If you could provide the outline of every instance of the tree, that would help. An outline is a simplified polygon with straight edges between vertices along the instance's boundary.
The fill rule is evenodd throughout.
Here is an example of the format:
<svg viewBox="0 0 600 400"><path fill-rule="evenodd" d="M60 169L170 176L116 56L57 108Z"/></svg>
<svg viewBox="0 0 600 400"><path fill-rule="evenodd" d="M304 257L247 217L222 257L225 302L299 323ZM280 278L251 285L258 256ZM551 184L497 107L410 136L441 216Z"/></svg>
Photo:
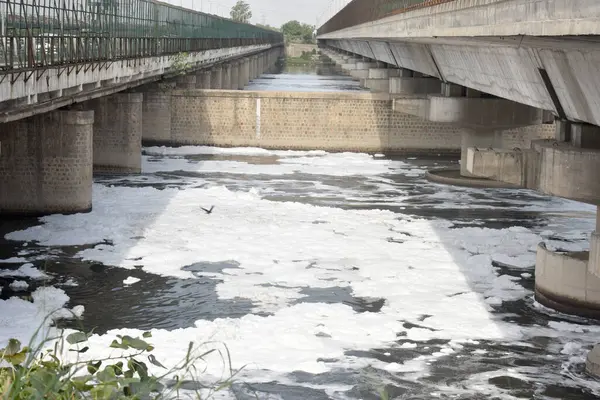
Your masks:
<svg viewBox="0 0 600 400"><path fill-rule="evenodd" d="M249 4L242 0L238 0L236 4L232 8L230 12L231 19L238 22L248 23L252 17L252 12L251 12Z"/></svg>
<svg viewBox="0 0 600 400"><path fill-rule="evenodd" d="M280 30L281 29L268 25L270 24L263 24L257 23L256 26L261 28L270 30L279 32Z"/></svg>
<svg viewBox="0 0 600 400"><path fill-rule="evenodd" d="M314 34L315 27L311 25L300 22L296 20L292 20L282 25L281 30L285 37L286 42L298 42L311 44L315 42L313 32Z"/></svg>

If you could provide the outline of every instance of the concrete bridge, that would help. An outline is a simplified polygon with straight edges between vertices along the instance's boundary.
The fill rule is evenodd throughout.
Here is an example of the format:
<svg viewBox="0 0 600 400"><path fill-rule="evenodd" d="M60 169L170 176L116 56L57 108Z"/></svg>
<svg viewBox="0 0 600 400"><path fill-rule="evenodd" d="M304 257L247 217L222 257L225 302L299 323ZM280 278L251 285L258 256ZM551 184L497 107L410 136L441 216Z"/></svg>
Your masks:
<svg viewBox="0 0 600 400"><path fill-rule="evenodd" d="M176 89L241 89L252 79L273 68L283 50L283 38L280 33L151 0L119 0L102 3L70 1L58 3L46 0L25 4L16 0L7 0L0 5L1 22L0 59L0 214L39 214L88 211L92 204L92 173L101 171L118 172L139 172L141 168L141 151L142 131L155 132L165 125L165 112L169 111L170 92Z"/></svg>
<svg viewBox="0 0 600 400"><path fill-rule="evenodd" d="M352 0L318 29L320 47L345 70L373 91L389 93L395 112L414 115L424 120L446 123L463 128L461 150L461 172L453 181L495 186L527 187L548 194L600 205L600 73L600 3L593 0ZM537 251L536 276L536 299L543 304L564 312L600 318L600 216L590 241L590 251L582 253L555 252L540 245ZM588 371L599 373L600 350L594 349L588 360ZM528 137L528 145L516 148L512 144L516 137ZM434 173L431 178L448 181L443 173Z"/></svg>

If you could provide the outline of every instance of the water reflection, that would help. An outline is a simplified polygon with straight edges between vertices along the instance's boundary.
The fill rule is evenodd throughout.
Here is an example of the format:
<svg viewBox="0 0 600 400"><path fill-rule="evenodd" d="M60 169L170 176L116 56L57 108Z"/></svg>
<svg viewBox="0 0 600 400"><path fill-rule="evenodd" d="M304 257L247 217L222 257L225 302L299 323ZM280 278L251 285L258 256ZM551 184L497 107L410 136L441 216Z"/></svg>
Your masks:
<svg viewBox="0 0 600 400"><path fill-rule="evenodd" d="M306 65L290 64L284 64L280 72L275 74L265 74L251 81L244 90L273 91L322 92L357 91L368 91L360 86L360 82L343 73L339 67L334 64L320 60Z"/></svg>

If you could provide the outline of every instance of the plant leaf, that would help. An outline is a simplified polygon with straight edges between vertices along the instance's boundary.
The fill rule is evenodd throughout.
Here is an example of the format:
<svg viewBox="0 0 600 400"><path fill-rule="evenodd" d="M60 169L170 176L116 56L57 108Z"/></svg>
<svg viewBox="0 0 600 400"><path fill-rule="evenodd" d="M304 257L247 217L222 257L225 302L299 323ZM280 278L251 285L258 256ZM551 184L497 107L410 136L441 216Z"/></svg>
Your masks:
<svg viewBox="0 0 600 400"><path fill-rule="evenodd" d="M69 351L77 352L80 353L84 353L88 351L90 347L86 346L83 348L78 350L76 349L70 349Z"/></svg>
<svg viewBox="0 0 600 400"><path fill-rule="evenodd" d="M66 338L67 342L70 344L75 344L83 342L88 340L88 337L86 333L82 332L76 332L69 334Z"/></svg>
<svg viewBox="0 0 600 400"><path fill-rule="evenodd" d="M166 369L166 367L159 362L154 355L150 354L148 357L149 361L154 365L160 367L164 369Z"/></svg>
<svg viewBox="0 0 600 400"><path fill-rule="evenodd" d="M116 340L113 340L110 346L112 348L116 348L125 349L125 350L129 349L129 346L125 345L127 344L120 343Z"/></svg>
<svg viewBox="0 0 600 400"><path fill-rule="evenodd" d="M144 332L142 336L144 337L142 338L151 338L152 336L151 332Z"/></svg>
<svg viewBox="0 0 600 400"><path fill-rule="evenodd" d="M9 339L7 347L1 350L1 352L5 354L3 355L11 356L16 354L20 352L21 345L20 341L16 339Z"/></svg>
<svg viewBox="0 0 600 400"><path fill-rule="evenodd" d="M138 338L134 338L130 336L124 336L122 339L122 343L137 350L147 350L152 347L152 346L147 343L147 342L143 340Z"/></svg>

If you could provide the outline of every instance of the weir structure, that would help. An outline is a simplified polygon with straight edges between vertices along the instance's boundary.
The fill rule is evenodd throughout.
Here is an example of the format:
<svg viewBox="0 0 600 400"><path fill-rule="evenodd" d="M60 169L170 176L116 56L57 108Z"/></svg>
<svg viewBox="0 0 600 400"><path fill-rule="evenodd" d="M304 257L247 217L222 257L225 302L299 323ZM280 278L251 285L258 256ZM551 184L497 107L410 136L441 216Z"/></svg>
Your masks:
<svg viewBox="0 0 600 400"><path fill-rule="evenodd" d="M530 188L548 194L600 206L600 79L600 8L596 0L350 0L317 30L317 37L322 51L371 91L387 93L393 102L395 112L414 115L425 120L453 124L462 128L460 170L451 175L433 171L430 177L441 182ZM551 249L541 244L537 249L535 297L542 304L563 312L600 319L600 215L591 236L589 251L573 253ZM586 367L591 374L600 375L600 346L590 353Z"/></svg>
<svg viewBox="0 0 600 400"><path fill-rule="evenodd" d="M0 214L35 215L89 211L92 206L92 173L125 173L140 172L142 131L156 132L170 123L166 110L170 111L171 91L181 89L241 89L259 74L273 69L283 51L283 36L277 32L152 0L116 0L108 2L90 2L39 0L26 4L16 0L1 0L0 5L2 31L0 37Z"/></svg>

